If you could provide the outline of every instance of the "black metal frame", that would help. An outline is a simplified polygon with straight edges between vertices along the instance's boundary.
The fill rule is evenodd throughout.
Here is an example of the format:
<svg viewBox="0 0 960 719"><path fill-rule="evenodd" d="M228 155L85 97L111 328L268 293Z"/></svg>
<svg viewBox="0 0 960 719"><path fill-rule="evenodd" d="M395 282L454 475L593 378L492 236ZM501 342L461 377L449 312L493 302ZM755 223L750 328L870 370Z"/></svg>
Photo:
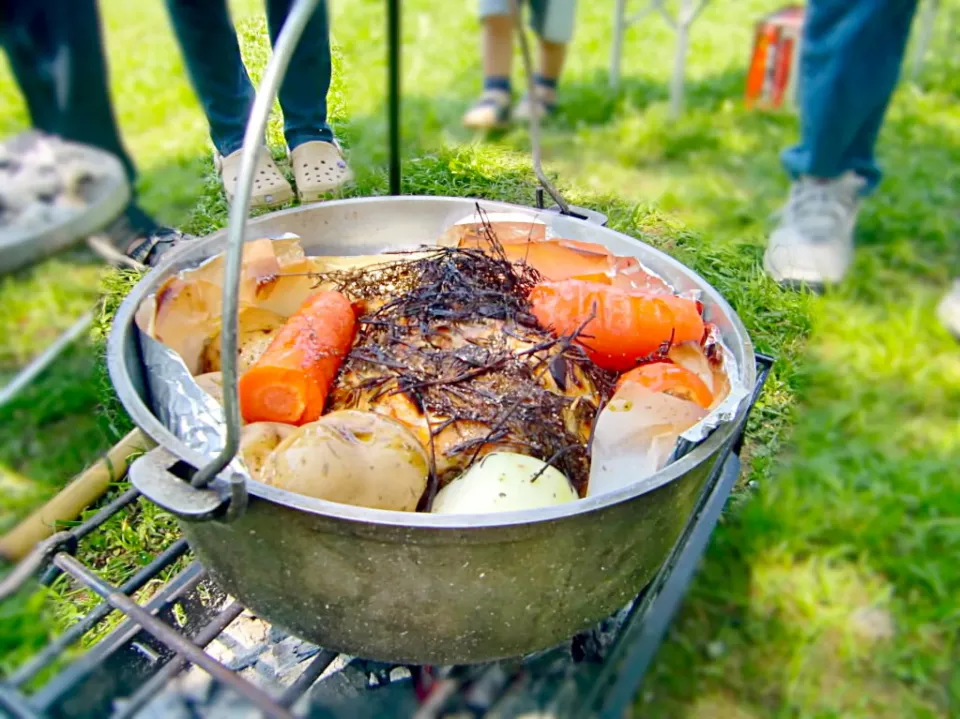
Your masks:
<svg viewBox="0 0 960 719"><path fill-rule="evenodd" d="M223 594L206 580L203 568L194 561L141 606L129 596L188 552L186 541L179 538L118 588L107 583L74 557L79 542L116 514L141 498L137 490L127 490L81 525L51 537L46 555L49 564L41 580L49 584L61 571L106 600L0 683L0 713L33 719L40 717L132 716L188 664L195 664L271 717L292 717L290 707L313 686L328 716L359 717L407 716L418 709L421 716L440 716L453 709L491 716L511 716L524 711L548 708L558 717L621 717L632 701L678 608L739 473L745 419L722 452L682 535L652 583L611 622L578 636L561 647L511 662L433 670L411 667L413 680L388 684L384 690L366 692L349 700L339 697L324 699L316 680L338 655L319 648L302 675L288 689L268 695L202 651L244 610L236 601L222 608ZM33 693L24 689L70 647L116 608L126 617L118 628ZM750 401L753 408L774 360L757 354L758 378ZM187 621L176 629L178 612ZM363 664L382 672L385 665Z"/></svg>

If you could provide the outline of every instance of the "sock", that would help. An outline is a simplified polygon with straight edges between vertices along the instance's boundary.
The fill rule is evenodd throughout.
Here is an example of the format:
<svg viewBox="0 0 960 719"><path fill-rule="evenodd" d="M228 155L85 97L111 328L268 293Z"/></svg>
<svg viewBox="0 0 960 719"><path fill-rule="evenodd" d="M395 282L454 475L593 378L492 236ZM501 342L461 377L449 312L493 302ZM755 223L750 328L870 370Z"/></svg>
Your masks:
<svg viewBox="0 0 960 719"><path fill-rule="evenodd" d="M535 83L540 86L551 89L552 90L556 90L558 81L556 78L548 78L538 73L534 75Z"/></svg>
<svg viewBox="0 0 960 719"><path fill-rule="evenodd" d="M511 93L511 85L510 78L505 76L489 76L484 78L483 85L484 91L500 91L509 94Z"/></svg>

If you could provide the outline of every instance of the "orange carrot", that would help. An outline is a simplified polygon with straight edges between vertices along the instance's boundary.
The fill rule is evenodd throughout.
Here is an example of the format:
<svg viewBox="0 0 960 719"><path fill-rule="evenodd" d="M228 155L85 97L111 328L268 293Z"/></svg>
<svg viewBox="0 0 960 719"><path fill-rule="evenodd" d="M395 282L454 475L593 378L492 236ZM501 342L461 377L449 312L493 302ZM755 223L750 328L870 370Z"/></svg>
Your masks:
<svg viewBox="0 0 960 719"><path fill-rule="evenodd" d="M705 409L709 409L713 401L712 393L705 383L694 373L681 366L668 362L657 362L639 366L622 375L617 384L617 389L629 382L637 383L655 393L663 393L695 403Z"/></svg>
<svg viewBox="0 0 960 719"><path fill-rule="evenodd" d="M310 296L280 330L259 360L239 380L239 392L242 415L247 422L271 421L299 425L314 421L322 414L328 393L342 362L352 345L356 328L356 317L350 301L338 291L323 291Z"/></svg>
<svg viewBox="0 0 960 719"><path fill-rule="evenodd" d="M542 282L531 291L530 298L533 313L541 325L559 335L571 334L584 324L579 342L597 365L606 369L624 371L636 366L638 361L655 353L662 344L672 339L676 343L702 340L704 326L696 301L666 294L630 291L602 284L571 279L559 282Z"/></svg>

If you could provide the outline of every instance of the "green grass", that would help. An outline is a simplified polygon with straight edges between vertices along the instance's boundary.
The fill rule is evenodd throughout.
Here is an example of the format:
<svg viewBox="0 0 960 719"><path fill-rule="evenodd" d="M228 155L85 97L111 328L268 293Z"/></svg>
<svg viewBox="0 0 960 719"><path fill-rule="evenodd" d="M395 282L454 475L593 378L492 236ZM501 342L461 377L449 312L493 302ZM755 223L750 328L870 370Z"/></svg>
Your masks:
<svg viewBox="0 0 960 719"><path fill-rule="evenodd" d="M779 2L746 0L735 5L711 4L694 28L688 70L688 110L678 122L668 118L665 98L673 43L667 26L653 19L628 32L621 92L607 90L610 5L580 3L577 35L564 80L560 117L544 135L546 163L570 201L605 211L613 227L659 246L697 269L733 303L760 349L780 358L749 426L748 471L635 708L641 717L947 717L957 711L960 553L960 350L934 320L933 306L960 267L960 57L946 50L956 38L940 31L918 85L900 88L881 138L879 155L889 173L877 196L863 207L855 268L848 282L821 297L781 291L758 270L769 217L788 188L776 154L797 136L794 116L746 111L740 101L753 19ZM479 196L531 204L534 188L523 130L482 139L458 128L459 115L479 88L476 22L466 5L442 14L425 0L404 3L404 190L409 193ZM162 219L198 234L223 226L226 210L209 158L205 124L188 84L160 2L103 1L118 117L142 173L142 202ZM51 492L129 426L104 387L94 348L81 348L0 419L0 496L10 522ZM353 195L386 192L384 3L333 3L337 69L329 106L337 132L349 147L358 179ZM94 300L99 272L66 256L0 284L0 371L10 371ZM61 579L46 599L33 597L0 609L0 653L13 661L94 601ZM175 533L164 514L145 507L84 545L84 557L119 582ZM267 57L260 1L233 2L245 56L256 78ZM23 129L27 120L9 75L0 66L0 133ZM134 278L107 275L104 320ZM280 155L280 122L274 117L267 136ZM943 12L960 12L955 0Z"/></svg>

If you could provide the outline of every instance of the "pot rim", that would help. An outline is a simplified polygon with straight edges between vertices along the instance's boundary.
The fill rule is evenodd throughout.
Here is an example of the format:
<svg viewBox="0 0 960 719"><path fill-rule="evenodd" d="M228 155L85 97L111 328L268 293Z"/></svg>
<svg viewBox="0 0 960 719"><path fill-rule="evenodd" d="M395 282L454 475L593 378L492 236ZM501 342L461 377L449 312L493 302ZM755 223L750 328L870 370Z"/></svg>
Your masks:
<svg viewBox="0 0 960 719"><path fill-rule="evenodd" d="M750 395L742 401L734 419L720 426L682 458L647 478L614 491L555 506L510 512L467 514L436 514L377 509L349 505L304 496L251 479L247 481L248 494L293 509L338 520L411 529L465 530L541 523L596 511L623 503L653 491L681 477L717 453L749 411ZM211 244L226 231L221 230L177 247L140 280L123 300L114 317L107 341L108 372L120 400L136 425L158 444L194 467L203 466L208 460L175 437L156 417L136 390L126 364L124 346L131 331L136 331L135 314L141 303L171 272L182 256L194 253L201 244ZM629 242L693 280L704 293L705 304L724 315L732 325L736 342L742 347L744 360L739 367L744 385L751 391L756 380L753 344L740 318L719 292L696 272L669 255L633 237L576 218L564 217L564 221L582 225ZM403 201L447 201L458 204L473 199L460 197L402 195L352 198L325 202L324 207ZM542 215L544 211L520 205L483 199L484 209ZM307 205L270 213L271 218L301 212ZM221 475L214 481L225 485L227 480Z"/></svg>

